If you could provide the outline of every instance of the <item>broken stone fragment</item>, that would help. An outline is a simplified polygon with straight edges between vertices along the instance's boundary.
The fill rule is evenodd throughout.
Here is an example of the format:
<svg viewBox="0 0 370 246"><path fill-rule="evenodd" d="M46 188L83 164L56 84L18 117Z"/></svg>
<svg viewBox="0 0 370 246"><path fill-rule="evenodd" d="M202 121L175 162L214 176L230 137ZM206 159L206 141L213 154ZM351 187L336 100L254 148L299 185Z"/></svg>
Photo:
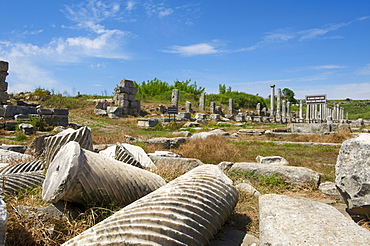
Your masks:
<svg viewBox="0 0 370 246"><path fill-rule="evenodd" d="M93 150L91 131L87 127L83 127L76 130L72 130L74 129L69 128L53 136L45 138L45 154L46 168L51 163L54 157L63 146L69 142L74 141L79 143L81 147L87 150Z"/></svg>
<svg viewBox="0 0 370 246"><path fill-rule="evenodd" d="M165 245L207 245L212 237L216 234L232 212L237 202L238 196L237 191L232 182L222 171L217 165L202 165L172 181L166 185L136 201L62 245L71 245Z"/></svg>
<svg viewBox="0 0 370 246"><path fill-rule="evenodd" d="M370 160L370 134L366 133L362 133L358 135L360 136L344 141L339 152L335 168L336 170L336 185L343 198L347 205L348 209L355 213L364 214L362 215L370 214Z"/></svg>
<svg viewBox="0 0 370 246"><path fill-rule="evenodd" d="M93 205L114 204L120 206L124 206L153 191L164 185L165 181L160 176L145 170L132 166L102 155L81 148L77 142L70 142L62 147L51 163L47 171L45 180L43 184L42 199L47 202L55 203L61 200L78 203L84 205Z"/></svg>

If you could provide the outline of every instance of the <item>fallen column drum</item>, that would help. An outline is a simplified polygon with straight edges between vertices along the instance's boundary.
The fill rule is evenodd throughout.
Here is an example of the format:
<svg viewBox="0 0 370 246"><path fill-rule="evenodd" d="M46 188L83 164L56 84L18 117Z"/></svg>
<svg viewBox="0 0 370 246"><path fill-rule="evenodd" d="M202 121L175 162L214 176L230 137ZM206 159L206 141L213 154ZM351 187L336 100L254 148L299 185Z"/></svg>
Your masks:
<svg viewBox="0 0 370 246"><path fill-rule="evenodd" d="M164 186L127 206L108 218L68 241L63 244L64 246L69 245L193 245L206 245L218 231L232 212L237 202L238 196L237 191L231 180L223 173L219 167L215 165L205 164L194 169L174 180Z"/></svg>
<svg viewBox="0 0 370 246"><path fill-rule="evenodd" d="M43 186L42 197L44 201L48 202L55 203L61 200L78 203L84 205L93 205L114 204L118 206L124 206L142 197L164 185L166 182L158 175L147 171L81 148L77 142L70 142L62 147L53 160L48 168Z"/></svg>

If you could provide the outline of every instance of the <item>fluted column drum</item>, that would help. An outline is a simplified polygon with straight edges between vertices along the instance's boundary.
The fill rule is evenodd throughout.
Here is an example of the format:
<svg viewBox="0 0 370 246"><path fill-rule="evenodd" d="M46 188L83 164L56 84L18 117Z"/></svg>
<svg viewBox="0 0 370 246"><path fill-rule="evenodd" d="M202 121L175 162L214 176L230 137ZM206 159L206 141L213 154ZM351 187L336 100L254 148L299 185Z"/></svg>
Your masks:
<svg viewBox="0 0 370 246"><path fill-rule="evenodd" d="M232 212L237 202L238 194L230 179L224 174L218 166L206 164L198 167L181 176L164 186L127 206L118 212L72 239L62 245L70 245L183 245L206 245L218 231Z"/></svg>
<svg viewBox="0 0 370 246"><path fill-rule="evenodd" d="M128 204L142 197L164 185L166 182L160 176L150 172L113 159L81 148L78 143L72 141L62 147L53 160L48 168L43 186L42 197L44 201L55 203L61 200L87 205L94 205L113 204L123 206Z"/></svg>

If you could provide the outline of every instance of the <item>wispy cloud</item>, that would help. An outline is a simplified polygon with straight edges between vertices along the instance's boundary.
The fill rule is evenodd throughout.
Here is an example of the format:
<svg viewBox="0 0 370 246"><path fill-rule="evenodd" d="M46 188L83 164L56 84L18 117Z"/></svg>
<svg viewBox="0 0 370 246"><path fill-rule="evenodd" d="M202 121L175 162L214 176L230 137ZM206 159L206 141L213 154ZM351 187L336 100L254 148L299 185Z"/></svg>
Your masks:
<svg viewBox="0 0 370 246"><path fill-rule="evenodd" d="M370 16L366 16L364 17L358 18L352 21L343 23L335 24L329 24L321 27L298 31L293 31L290 29L279 29L272 32L267 33L262 39L262 40L254 45L244 48L239 49L236 51L250 51L272 44L278 43L287 42L291 40L306 41L319 38L326 39L340 39L344 37L336 35L332 36L326 36L330 33L350 25L356 22L365 20L370 19Z"/></svg>
<svg viewBox="0 0 370 246"><path fill-rule="evenodd" d="M7 61L11 64L10 69L12 79L12 83L10 89L17 90L21 88L24 90L38 86L50 87L54 86L57 82L52 72L48 72L45 68L45 63L52 64L67 64L85 61L85 58L94 58L94 57L126 60L131 58L122 49L123 38L130 34L119 29L109 29L101 24L104 20L108 20L119 16L121 12L119 3L106 4L101 1L93 0L89 0L82 3L68 6L64 6L63 12L67 18L75 24L67 28L79 30L87 35L65 37L54 37L49 42L42 45L37 45L29 43L0 41L0 58ZM33 32L29 31L24 34L37 34L42 32L40 30Z"/></svg>
<svg viewBox="0 0 370 246"><path fill-rule="evenodd" d="M188 56L205 55L214 54L222 52L222 51L217 49L218 43L216 42L212 42L214 43L201 43L185 46L174 45L169 47L170 48L166 50L162 50L163 52L170 53L179 54L184 56Z"/></svg>
<svg viewBox="0 0 370 246"><path fill-rule="evenodd" d="M167 7L166 7L164 3L154 3L153 1L149 1L149 2L144 4L145 9L148 16L156 16L160 18L171 15L174 11L173 8Z"/></svg>
<svg viewBox="0 0 370 246"><path fill-rule="evenodd" d="M367 64L367 65L357 70L356 73L358 75L370 75L370 64Z"/></svg>

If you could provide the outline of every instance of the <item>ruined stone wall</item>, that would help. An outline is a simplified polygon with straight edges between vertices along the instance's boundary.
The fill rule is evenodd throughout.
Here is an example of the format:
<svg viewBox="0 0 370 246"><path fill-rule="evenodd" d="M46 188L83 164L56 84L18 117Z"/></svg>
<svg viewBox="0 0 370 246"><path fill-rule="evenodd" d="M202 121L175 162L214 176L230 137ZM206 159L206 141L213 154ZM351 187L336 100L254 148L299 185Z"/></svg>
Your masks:
<svg viewBox="0 0 370 246"><path fill-rule="evenodd" d="M4 104L7 102L8 96L7 92L8 86L8 84L5 80L8 74L8 62L2 61L0 61L0 104Z"/></svg>
<svg viewBox="0 0 370 246"><path fill-rule="evenodd" d="M134 82L130 80L125 80L125 79L120 81L120 86L117 87L113 90L115 91L113 101L114 99L114 104L120 106L118 107L122 107L123 115L132 115L137 116L140 112L140 101L136 99L137 88L134 87Z"/></svg>

